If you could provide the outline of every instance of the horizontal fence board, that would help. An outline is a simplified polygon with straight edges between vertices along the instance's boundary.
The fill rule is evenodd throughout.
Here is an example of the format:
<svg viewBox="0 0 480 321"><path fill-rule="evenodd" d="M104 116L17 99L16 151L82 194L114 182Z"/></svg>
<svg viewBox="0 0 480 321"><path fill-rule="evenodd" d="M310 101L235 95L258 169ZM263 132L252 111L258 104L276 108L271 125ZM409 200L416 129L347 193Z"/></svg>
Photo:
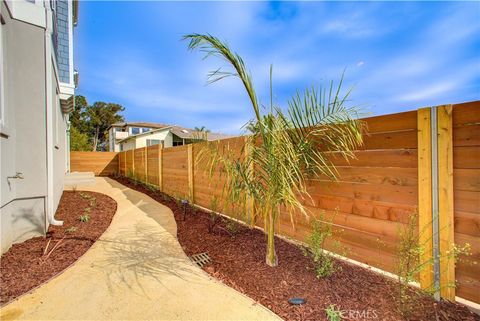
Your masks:
<svg viewBox="0 0 480 321"><path fill-rule="evenodd" d="M413 168L417 168L417 153L416 149L390 149L388 150L361 150L354 153L356 158L352 159L344 159L337 153L328 153L330 159L335 166L346 166L369 167L390 167Z"/></svg>
<svg viewBox="0 0 480 321"><path fill-rule="evenodd" d="M458 233L454 234L456 245L462 246L467 243L471 245L471 255L465 256L461 256L460 260L457 264L456 275L458 286L457 291L457 295L463 298L476 302L480 302L480 291L478 291L480 284L479 276L480 274L480 238L469 235Z"/></svg>
<svg viewBox="0 0 480 321"><path fill-rule="evenodd" d="M459 104L455 104L453 107L453 125L454 127L463 125L468 124L476 124L480 123L480 101L475 101Z"/></svg>
<svg viewBox="0 0 480 321"><path fill-rule="evenodd" d="M328 195L344 197L355 199L390 202L409 205L413 205L417 204L418 191L416 187L408 186L389 186L387 185L383 186L357 183L337 182L317 182L310 183L306 190L314 197L317 195Z"/></svg>
<svg viewBox="0 0 480 321"><path fill-rule="evenodd" d="M480 238L480 213L476 213L464 212L456 210L454 216L455 232L472 236ZM480 242L480 239L477 241Z"/></svg>
<svg viewBox="0 0 480 321"><path fill-rule="evenodd" d="M380 133L376 133L364 135L364 144L357 149L364 150L374 150L381 149L379 150L390 149L413 149L417 147L417 130L403 130L405 131L400 131Z"/></svg>
<svg viewBox="0 0 480 321"><path fill-rule="evenodd" d="M373 133L395 131L407 130L411 129L416 130L417 128L417 111L408 111L394 114L375 116L361 119L366 123L369 133Z"/></svg>
<svg viewBox="0 0 480 321"><path fill-rule="evenodd" d="M480 213L480 192L476 191L464 191L454 190L454 202L455 210L460 211L475 213Z"/></svg>
<svg viewBox="0 0 480 321"><path fill-rule="evenodd" d="M480 169L480 146L458 147L454 146L453 155L453 161L454 169Z"/></svg>
<svg viewBox="0 0 480 321"><path fill-rule="evenodd" d="M340 167L336 167L338 181L342 182L359 183L379 185L417 186L417 168L401 168L369 167L365 168L365 167L342 166ZM318 180L328 181L327 176L321 176Z"/></svg>
<svg viewBox="0 0 480 321"><path fill-rule="evenodd" d="M475 146L480 147L480 123L475 125L468 125L459 127L455 127L453 131L453 147L470 146Z"/></svg>

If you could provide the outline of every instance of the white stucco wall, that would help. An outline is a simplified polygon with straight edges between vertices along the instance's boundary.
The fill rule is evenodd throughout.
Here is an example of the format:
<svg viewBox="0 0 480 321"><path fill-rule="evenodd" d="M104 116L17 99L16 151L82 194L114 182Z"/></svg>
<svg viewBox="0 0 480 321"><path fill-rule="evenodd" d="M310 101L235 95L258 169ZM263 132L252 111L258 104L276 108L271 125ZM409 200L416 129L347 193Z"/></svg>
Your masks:
<svg viewBox="0 0 480 321"><path fill-rule="evenodd" d="M146 147L147 145L147 140L158 140L163 141L164 147L172 147L173 141L173 136L169 130L156 131L133 137L123 142L123 151L139 148Z"/></svg>
<svg viewBox="0 0 480 321"><path fill-rule="evenodd" d="M67 155L66 133L67 117L61 112L59 99L57 93L58 85L52 65L50 80L53 84L51 94L55 103L47 108L52 108L52 117L47 119L45 44L45 30L35 25L12 19L4 2L0 2L0 10L5 22L1 27L2 36L4 92L3 98L4 122L0 129L0 162L1 166L0 179L0 231L1 253L5 252L14 243L21 242L34 236L43 235L47 227L46 218L47 176L47 124L52 127L54 140L52 149L53 157L53 191L52 198L55 212L63 191L63 182L66 169ZM18 172L22 173L23 179L6 178L16 174Z"/></svg>
<svg viewBox="0 0 480 321"><path fill-rule="evenodd" d="M3 45L4 99L5 123L2 132L0 147L1 151L1 171L0 175L1 187L0 202L2 207L0 211L1 237L0 235L2 253L10 247L11 243L20 242L33 236L44 234L45 224L46 168L45 164L46 154L45 96L44 29L12 19L6 10L5 3L1 2L1 11L6 23L1 26ZM18 172L23 173L23 179L6 179L10 176L14 176Z"/></svg>

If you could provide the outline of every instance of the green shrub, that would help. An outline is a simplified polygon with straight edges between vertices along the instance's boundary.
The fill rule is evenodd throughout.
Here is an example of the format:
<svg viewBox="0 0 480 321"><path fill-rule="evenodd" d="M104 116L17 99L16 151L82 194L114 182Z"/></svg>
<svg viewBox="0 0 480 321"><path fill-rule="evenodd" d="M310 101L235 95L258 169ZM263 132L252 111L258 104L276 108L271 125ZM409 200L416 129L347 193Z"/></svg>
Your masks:
<svg viewBox="0 0 480 321"><path fill-rule="evenodd" d="M86 214L84 214L80 216L79 219L81 222L86 223L90 220L90 215Z"/></svg>
<svg viewBox="0 0 480 321"><path fill-rule="evenodd" d="M337 310L335 306L335 305L331 304L327 309L326 307L325 311L327 315L327 319L330 321L341 321L342 319L341 310Z"/></svg>
<svg viewBox="0 0 480 321"><path fill-rule="evenodd" d="M419 290L421 289L414 290L410 288L410 284L418 280L418 274L425 269L433 266L433 258L424 262L420 261L420 259L426 251L425 244L420 241L422 235L425 231L417 231L418 219L418 213L411 214L406 225L402 225L402 228L398 231L399 239L397 248L396 271L398 279L395 301L398 311L404 318L408 319L416 307L418 306L417 301L419 295L432 295L441 289L435 289L433 283L430 288ZM460 247L454 244L453 250L445 255L440 256L439 259L451 260L458 261L460 255L470 255L470 244L466 243L464 246ZM448 284L443 287L455 287L455 284ZM430 242L432 238L428 237L425 242Z"/></svg>
<svg viewBox="0 0 480 321"><path fill-rule="evenodd" d="M77 227L73 226L71 227L66 229L65 232L68 233L74 233L77 229Z"/></svg>
<svg viewBox="0 0 480 321"><path fill-rule="evenodd" d="M220 216L217 212L218 208L218 200L216 196L213 196L210 203L210 219L208 223L208 231L210 234L214 232L215 227L218 223L220 220Z"/></svg>
<svg viewBox="0 0 480 321"><path fill-rule="evenodd" d="M336 271L341 268L336 264L335 260L325 249L326 241L333 237L332 220L326 221L323 214L317 219L314 218L311 225L312 231L310 235L307 239L308 248L305 250L305 254L311 258L313 262L317 278L322 278L331 276ZM338 254L345 255L345 248L341 246L339 242L335 241L332 241L333 248L332 250Z"/></svg>

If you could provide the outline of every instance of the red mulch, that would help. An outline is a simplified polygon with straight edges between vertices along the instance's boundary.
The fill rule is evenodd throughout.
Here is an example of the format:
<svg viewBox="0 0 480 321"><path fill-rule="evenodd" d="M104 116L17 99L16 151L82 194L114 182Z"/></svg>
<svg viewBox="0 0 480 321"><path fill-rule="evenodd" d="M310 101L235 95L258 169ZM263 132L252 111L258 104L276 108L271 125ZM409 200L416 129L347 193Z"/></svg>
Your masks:
<svg viewBox="0 0 480 321"><path fill-rule="evenodd" d="M264 234L258 230L239 225L239 232L231 236L227 231L225 218L217 225L212 233L208 232L210 215L200 210L188 208L185 222L183 219L183 208L179 207L175 201L160 193L122 177L116 179L121 183L131 188L144 193L171 208L177 221L178 239L187 255L207 252L214 263L203 268L206 272L228 285L245 294L270 309L285 320L327 320L325 310L332 303L344 312L345 320L405 320L398 311L395 296L396 283L391 279L361 267L341 261L336 262L342 268L329 278L318 279L311 267L311 262L303 253L300 247L276 237L276 249L280 264L273 269L265 264L265 252L266 242ZM409 315L408 320L433 320L437 321L456 320L480 320L480 318L462 305L444 301L436 302L431 298L417 293L415 299L415 310ZM301 306L293 306L288 303L288 298L301 297L306 299L307 303Z"/></svg>
<svg viewBox="0 0 480 321"><path fill-rule="evenodd" d="M3 305L47 281L68 267L87 251L108 227L116 211L117 205L113 199L105 195L92 192L78 192L64 191L54 218L64 221L63 226L50 226L46 237L34 237L22 243L15 244L5 253L1 256L0 265L0 304ZM85 213L85 208L90 208L90 220L85 223L80 221L79 217ZM48 258L43 254L49 240L50 242L47 253L60 241L57 248L51 252Z"/></svg>

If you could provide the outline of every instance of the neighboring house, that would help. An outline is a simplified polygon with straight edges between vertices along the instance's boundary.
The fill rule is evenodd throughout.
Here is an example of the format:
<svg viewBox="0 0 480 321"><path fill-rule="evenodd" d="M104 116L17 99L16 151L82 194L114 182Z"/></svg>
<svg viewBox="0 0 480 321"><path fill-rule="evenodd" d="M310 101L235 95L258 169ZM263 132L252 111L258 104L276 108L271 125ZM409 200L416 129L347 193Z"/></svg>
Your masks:
<svg viewBox="0 0 480 321"><path fill-rule="evenodd" d="M200 132L195 130L174 125L170 125L141 122L131 122L129 123L118 123L114 124L109 127L109 150L117 152L129 150L148 146L161 144L164 147L178 146L188 144L203 139L214 140L224 139L231 136L221 134Z"/></svg>
<svg viewBox="0 0 480 321"><path fill-rule="evenodd" d="M0 2L0 158L1 165L0 178L0 217L1 228L0 232L1 254L13 244L38 235L43 235L50 224L62 225L54 216L63 191L64 175L68 171L69 157L68 115L74 107L74 93L75 85L73 63L73 30L77 15L77 2L70 0L47 1L31 0L6 0Z"/></svg>

